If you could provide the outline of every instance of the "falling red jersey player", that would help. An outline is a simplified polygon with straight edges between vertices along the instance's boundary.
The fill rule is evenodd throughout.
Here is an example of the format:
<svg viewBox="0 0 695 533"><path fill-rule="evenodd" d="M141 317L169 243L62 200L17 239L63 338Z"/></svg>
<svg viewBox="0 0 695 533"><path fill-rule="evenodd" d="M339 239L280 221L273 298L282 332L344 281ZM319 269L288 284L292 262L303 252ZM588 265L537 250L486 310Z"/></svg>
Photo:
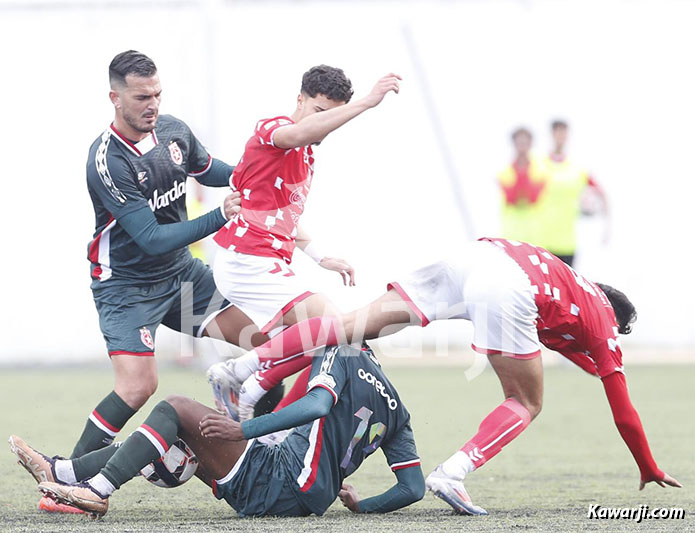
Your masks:
<svg viewBox="0 0 695 533"><path fill-rule="evenodd" d="M544 249L525 243L500 239L483 239L463 246L453 259L441 261L417 270L404 279L389 284L387 293L366 307L343 316L340 321L330 318L315 318L288 329L284 333L227 366L238 379L257 379L251 372L260 367L270 367L266 373L275 380L294 366L294 371L311 358L295 355L310 352L316 345L331 344L338 340L352 342L393 332L408 325L426 326L430 321L456 318L469 320L474 324L473 347L478 353L486 354L502 385L506 399L481 422L478 432L455 454L436 468L427 479L427 487L461 513L480 514L480 508L472 505L463 485L465 475L482 466L522 432L541 411L543 370L540 355L541 344L560 353L602 381L618 430L637 463L641 474L640 489L649 482L680 487L678 481L659 469L652 455L638 415L629 398L617 334L628 334L637 312L623 293L611 287L589 281Z"/></svg>

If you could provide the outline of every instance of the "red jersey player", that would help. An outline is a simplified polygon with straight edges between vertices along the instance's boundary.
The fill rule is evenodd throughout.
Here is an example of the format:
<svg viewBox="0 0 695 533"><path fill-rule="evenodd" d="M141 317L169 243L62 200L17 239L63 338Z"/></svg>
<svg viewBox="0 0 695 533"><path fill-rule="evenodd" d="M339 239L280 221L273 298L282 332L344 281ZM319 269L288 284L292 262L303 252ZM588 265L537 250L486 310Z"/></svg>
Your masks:
<svg viewBox="0 0 695 533"><path fill-rule="evenodd" d="M483 420L477 433L455 454L437 467L427 478L427 487L461 513L484 514L483 510L473 505L462 484L465 475L486 463L522 432L541 411L543 370L540 355L541 344L560 353L602 381L618 430L637 463L641 474L640 489L648 482L679 487L679 482L659 469L651 454L639 417L628 396L618 335L629 333L636 314L634 307L622 293L611 287L589 281L546 250L525 243L500 239L482 239L464 246L453 259L438 262L415 271L405 279L389 284L387 293L368 306L341 317L340 321L330 318L314 318L290 328L269 342L242 356L232 367L236 379L254 380L253 367L272 367L274 380L279 378L278 370L307 364L310 357L290 357L295 354L310 352L316 345L355 341L392 333L409 325L425 325L434 320L460 318L470 320L474 324L473 349L486 355L499 378L506 399Z"/></svg>
<svg viewBox="0 0 695 533"><path fill-rule="evenodd" d="M343 260L324 256L298 226L312 182L314 166L313 146L319 144L328 134L368 109L377 106L390 91L398 93L400 77L392 73L382 77L367 96L354 101L351 82L340 69L322 65L312 68L303 75L302 84L295 111L289 116L278 116L258 121L253 134L246 144L244 153L230 180L231 187L241 194L241 212L219 230L214 239L221 248L217 252L213 269L216 286L233 308L215 318L212 314L199 329L216 329L217 336L240 346L256 346L267 339L266 335L281 326L292 324L307 317L340 314L325 297L306 290L309 284L293 271L290 264L296 244L322 267L339 272L346 284L355 285L353 268ZM267 391L257 387L260 397Z"/></svg>

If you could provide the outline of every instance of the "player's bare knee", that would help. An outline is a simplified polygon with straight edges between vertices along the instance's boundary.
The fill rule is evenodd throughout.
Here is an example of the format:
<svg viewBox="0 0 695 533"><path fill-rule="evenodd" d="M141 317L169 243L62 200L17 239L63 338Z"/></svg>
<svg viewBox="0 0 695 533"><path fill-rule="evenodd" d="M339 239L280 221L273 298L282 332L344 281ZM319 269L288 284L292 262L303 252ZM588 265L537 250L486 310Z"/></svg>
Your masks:
<svg viewBox="0 0 695 533"><path fill-rule="evenodd" d="M184 396L176 394L171 394L166 397L165 400L168 403L178 412L182 407L185 402L186 398Z"/></svg>
<svg viewBox="0 0 695 533"><path fill-rule="evenodd" d="M526 408L530 415L531 420L534 420L540 413L542 409L542 398L533 398L525 397L519 402Z"/></svg>
<svg viewBox="0 0 695 533"><path fill-rule="evenodd" d="M533 402L531 402L530 407L527 407L528 410L531 416L531 420L535 419L540 413L542 409L542 400L538 400Z"/></svg>
<svg viewBox="0 0 695 533"><path fill-rule="evenodd" d="M343 315L336 317L336 322L342 329L342 333L345 337L345 341L349 344L353 342L353 336L355 324L355 320L354 313L348 313L350 314Z"/></svg>
<svg viewBox="0 0 695 533"><path fill-rule="evenodd" d="M529 413L531 420L535 419L541 411L542 407L542 398L534 398L515 391L513 392L505 390L505 399L511 399L515 400L525 408Z"/></svg>
<svg viewBox="0 0 695 533"><path fill-rule="evenodd" d="M135 409L138 409L144 405L147 401L156 391L158 384L156 376L142 379L135 383L117 384L115 389L118 395L130 406Z"/></svg>

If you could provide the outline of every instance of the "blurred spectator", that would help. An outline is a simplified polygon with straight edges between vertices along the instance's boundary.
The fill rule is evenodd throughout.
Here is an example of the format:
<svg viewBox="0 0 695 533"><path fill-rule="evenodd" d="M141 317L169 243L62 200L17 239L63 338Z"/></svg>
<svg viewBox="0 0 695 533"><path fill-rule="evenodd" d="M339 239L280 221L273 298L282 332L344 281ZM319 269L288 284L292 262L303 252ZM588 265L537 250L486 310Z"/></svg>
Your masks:
<svg viewBox="0 0 695 533"><path fill-rule="evenodd" d="M502 236L508 239L517 240L538 244L543 236L542 220L539 214L539 199L548 179L545 161L531 152L533 138L531 132L523 126L513 132L511 136L515 151L514 160L499 174L498 179L503 195L502 220Z"/></svg>
<svg viewBox="0 0 695 533"><path fill-rule="evenodd" d="M544 166L548 179L538 202L538 210L541 232L535 243L545 248L571 266L574 260L577 245L576 240L576 221L580 211L587 215L608 214L607 200L603 190L588 172L568 159L565 152L568 134L568 123L561 120L554 120L551 125L554 148L547 158ZM604 229L604 241L608 240L608 222Z"/></svg>
<svg viewBox="0 0 695 533"><path fill-rule="evenodd" d="M553 151L545 158L536 157L531 151L533 136L527 128L520 127L511 134L516 156L514 161L500 173L498 178L503 193L502 234L504 238L532 243L545 248L571 266L576 252L576 220L580 213L585 215L608 214L606 196L592 176L584 169L576 165L566 157L565 150L568 134L568 124L560 119L552 122ZM604 228L604 243L608 238L608 222Z"/></svg>

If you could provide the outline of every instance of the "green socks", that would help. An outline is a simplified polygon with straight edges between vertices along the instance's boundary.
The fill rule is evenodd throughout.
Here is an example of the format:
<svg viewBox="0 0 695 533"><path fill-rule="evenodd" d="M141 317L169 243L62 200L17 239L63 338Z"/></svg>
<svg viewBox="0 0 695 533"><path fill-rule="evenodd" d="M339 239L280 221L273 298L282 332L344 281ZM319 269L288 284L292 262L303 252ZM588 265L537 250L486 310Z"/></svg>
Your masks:
<svg viewBox="0 0 695 533"><path fill-rule="evenodd" d="M100 449L88 453L80 457L71 460L72 466L74 473L75 481L81 481L90 478L99 473L122 444L119 442ZM59 470L56 466L56 472ZM62 479L60 481L66 481Z"/></svg>
<svg viewBox="0 0 695 533"><path fill-rule="evenodd" d="M135 414L136 410L127 405L113 390L112 392L103 399L90 415L80 438L71 454L71 458L76 458L84 455L94 450L100 449L111 444L116 435L130 418Z"/></svg>
<svg viewBox="0 0 695 533"><path fill-rule="evenodd" d="M137 475L142 468L165 454L171 444L176 440L180 425L180 421L175 409L165 401L161 401L155 407L144 423L131 434L116 451L100 472L116 489Z"/></svg>

